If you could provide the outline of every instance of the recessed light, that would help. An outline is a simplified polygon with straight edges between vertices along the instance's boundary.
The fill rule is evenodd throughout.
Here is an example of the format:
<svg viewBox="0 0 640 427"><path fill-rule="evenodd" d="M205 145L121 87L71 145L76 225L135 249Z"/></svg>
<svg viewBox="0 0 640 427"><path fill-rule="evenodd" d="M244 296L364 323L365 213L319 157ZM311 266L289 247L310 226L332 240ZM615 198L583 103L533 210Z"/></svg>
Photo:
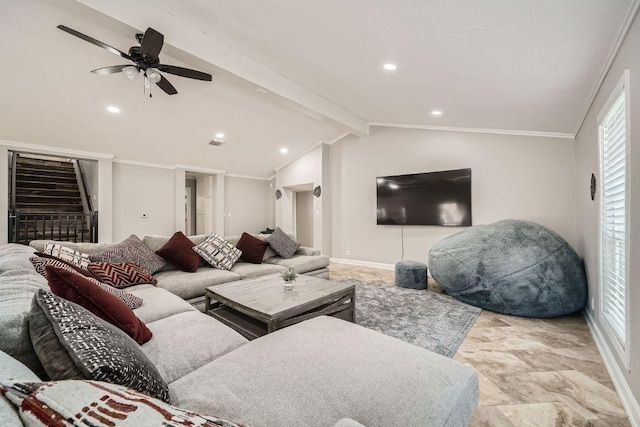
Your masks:
<svg viewBox="0 0 640 427"><path fill-rule="evenodd" d="M119 108L115 106L108 106L107 109L110 113L114 113L115 114L120 112L120 108Z"/></svg>
<svg viewBox="0 0 640 427"><path fill-rule="evenodd" d="M390 63L385 63L383 66L384 69L390 71L395 71L397 68L396 64Z"/></svg>
<svg viewBox="0 0 640 427"><path fill-rule="evenodd" d="M283 148L279 148L281 149L279 150L282 155L283 153L283 155L288 153L288 149L285 147L281 147Z"/></svg>
<svg viewBox="0 0 640 427"><path fill-rule="evenodd" d="M442 116L443 114L443 112L439 110L432 110L431 113L432 116Z"/></svg>
<svg viewBox="0 0 640 427"><path fill-rule="evenodd" d="M225 134L221 132L219 132L215 134L215 136L216 138L220 139L224 138Z"/></svg>

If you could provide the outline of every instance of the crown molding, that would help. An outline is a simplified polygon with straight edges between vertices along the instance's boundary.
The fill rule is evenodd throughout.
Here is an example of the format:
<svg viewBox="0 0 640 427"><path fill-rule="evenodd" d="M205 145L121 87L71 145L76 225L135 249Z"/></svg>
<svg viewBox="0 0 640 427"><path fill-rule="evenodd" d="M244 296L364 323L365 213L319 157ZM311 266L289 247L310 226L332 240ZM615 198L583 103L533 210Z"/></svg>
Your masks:
<svg viewBox="0 0 640 427"><path fill-rule="evenodd" d="M146 167L172 170L176 169L176 166L161 164L145 162L124 159L114 158L113 161L114 163L130 165Z"/></svg>
<svg viewBox="0 0 640 427"><path fill-rule="evenodd" d="M269 178L268 178L252 176L237 174L225 174L226 177L240 178L245 179L257 180L262 181L268 181L271 179Z"/></svg>
<svg viewBox="0 0 640 427"><path fill-rule="evenodd" d="M209 174L226 174L226 171L222 170L212 169L200 167L181 164L176 164L175 167L176 168L184 169L189 172L193 172Z"/></svg>
<svg viewBox="0 0 640 427"><path fill-rule="evenodd" d="M7 147L7 149L12 150L25 152L33 154L48 155L63 157L70 157L90 160L109 159L114 159L114 156L110 154L98 153L69 149L46 146L5 140L0 140L0 145Z"/></svg>
<svg viewBox="0 0 640 427"><path fill-rule="evenodd" d="M623 24L619 32L608 56L601 70L598 78L584 107L573 136L577 136L603 84L622 46L638 12L640 9L640 0L634 0L630 6Z"/></svg>
<svg viewBox="0 0 640 427"><path fill-rule="evenodd" d="M412 124L386 123L380 122L369 122L370 126L398 128L440 131L453 132L481 133L486 134L514 135L519 136L544 137L549 138L574 139L574 135L567 133L544 132L532 131L509 130L495 129L471 128L437 126Z"/></svg>

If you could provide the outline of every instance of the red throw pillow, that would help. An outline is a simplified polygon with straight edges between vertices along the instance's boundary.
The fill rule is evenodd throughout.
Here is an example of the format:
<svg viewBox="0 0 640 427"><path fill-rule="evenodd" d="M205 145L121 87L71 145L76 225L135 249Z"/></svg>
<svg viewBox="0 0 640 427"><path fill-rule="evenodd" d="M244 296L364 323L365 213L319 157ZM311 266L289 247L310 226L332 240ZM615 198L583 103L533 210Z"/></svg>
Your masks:
<svg viewBox="0 0 640 427"><path fill-rule="evenodd" d="M119 328L130 336L139 344L143 344L151 339L152 333L124 302L92 283L86 278L69 271L51 266L46 266L45 270L49 286L54 294L80 305L99 317Z"/></svg>
<svg viewBox="0 0 640 427"><path fill-rule="evenodd" d="M240 259L250 263L261 264L264 255L269 245L267 242L254 237L244 231L236 247L242 251Z"/></svg>
<svg viewBox="0 0 640 427"><path fill-rule="evenodd" d="M183 271L188 272L195 272L203 259L192 249L195 245L189 238L185 236L182 232L178 231L171 238L162 248L156 251L156 254L160 256Z"/></svg>

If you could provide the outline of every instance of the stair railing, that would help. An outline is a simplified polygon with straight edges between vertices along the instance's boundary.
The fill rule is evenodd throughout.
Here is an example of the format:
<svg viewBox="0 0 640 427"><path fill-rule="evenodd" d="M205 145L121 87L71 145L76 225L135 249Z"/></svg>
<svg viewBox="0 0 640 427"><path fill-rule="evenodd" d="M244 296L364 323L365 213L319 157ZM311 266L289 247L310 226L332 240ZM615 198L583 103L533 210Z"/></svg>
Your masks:
<svg viewBox="0 0 640 427"><path fill-rule="evenodd" d="M17 159L19 155L18 153L10 151L10 172L11 176L10 191L10 208L11 210L15 209L16 203L16 173Z"/></svg>
<svg viewBox="0 0 640 427"><path fill-rule="evenodd" d="M9 243L29 244L30 241L43 239L50 240L76 242L87 242L96 243L98 240L98 212L96 211L86 214L44 213L40 214L21 214L19 209L9 211ZM85 226L89 223L89 227Z"/></svg>

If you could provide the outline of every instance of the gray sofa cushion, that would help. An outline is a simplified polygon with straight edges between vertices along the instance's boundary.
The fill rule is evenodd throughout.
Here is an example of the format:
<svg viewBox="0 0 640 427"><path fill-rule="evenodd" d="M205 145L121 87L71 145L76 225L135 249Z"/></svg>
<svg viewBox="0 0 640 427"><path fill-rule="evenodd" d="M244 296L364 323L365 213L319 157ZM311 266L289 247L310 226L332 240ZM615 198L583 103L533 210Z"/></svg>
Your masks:
<svg viewBox="0 0 640 427"><path fill-rule="evenodd" d="M177 270L158 272L154 276L157 280L156 287L165 289L173 293L186 300L204 295L206 287L241 279L240 275L229 271L208 267L201 267L194 273L185 272Z"/></svg>
<svg viewBox="0 0 640 427"><path fill-rule="evenodd" d="M367 426L430 426L435 427L467 425L478 400L478 379L474 370L460 363L418 347L339 319L321 316L278 331L251 342L170 384L170 395L173 403L180 407L202 413L213 413L251 425L270 427L308 426L331 426L342 418L351 418Z"/></svg>
<svg viewBox="0 0 640 427"><path fill-rule="evenodd" d="M266 263L273 264L289 268L293 268L296 272L300 274L315 270L324 268L329 265L329 257L321 255L314 256L302 255L295 255L291 258L285 259L278 257L270 258L264 261Z"/></svg>
<svg viewBox="0 0 640 427"><path fill-rule="evenodd" d="M29 259L35 251L33 248L17 244L9 244L7 245L0 246L0 273L2 273L11 270L25 269L26 270L32 270L33 267Z"/></svg>
<svg viewBox="0 0 640 427"><path fill-rule="evenodd" d="M176 295L164 289L151 287L134 290L133 294L143 299L142 306L134 310L134 314L148 326L149 323L180 313L197 311L193 306Z"/></svg>
<svg viewBox="0 0 640 427"><path fill-rule="evenodd" d="M247 339L215 319L195 310L181 313L147 324L149 328L153 333L153 338L142 346L142 350L156 367L165 381L170 383L201 367L223 355L247 343Z"/></svg>
<svg viewBox="0 0 640 427"><path fill-rule="evenodd" d="M36 291L40 289L48 289L47 281L34 270L33 266L29 269L17 269L0 273L0 349L26 365L38 375L44 375L44 370L36 355L30 340L28 320L31 302ZM24 262L29 263L29 253L23 251ZM0 264L5 257L0 254Z"/></svg>
<svg viewBox="0 0 640 427"><path fill-rule="evenodd" d="M7 380L41 381L31 370L21 363L4 352L0 351L0 381ZM14 407L4 396L0 394L0 426L21 426L22 423Z"/></svg>
<svg viewBox="0 0 640 427"><path fill-rule="evenodd" d="M277 273L281 272L286 270L286 267L276 265L267 263L259 264L254 264L246 262L238 262L232 267L231 272L238 274L244 279L254 278L259 276Z"/></svg>

